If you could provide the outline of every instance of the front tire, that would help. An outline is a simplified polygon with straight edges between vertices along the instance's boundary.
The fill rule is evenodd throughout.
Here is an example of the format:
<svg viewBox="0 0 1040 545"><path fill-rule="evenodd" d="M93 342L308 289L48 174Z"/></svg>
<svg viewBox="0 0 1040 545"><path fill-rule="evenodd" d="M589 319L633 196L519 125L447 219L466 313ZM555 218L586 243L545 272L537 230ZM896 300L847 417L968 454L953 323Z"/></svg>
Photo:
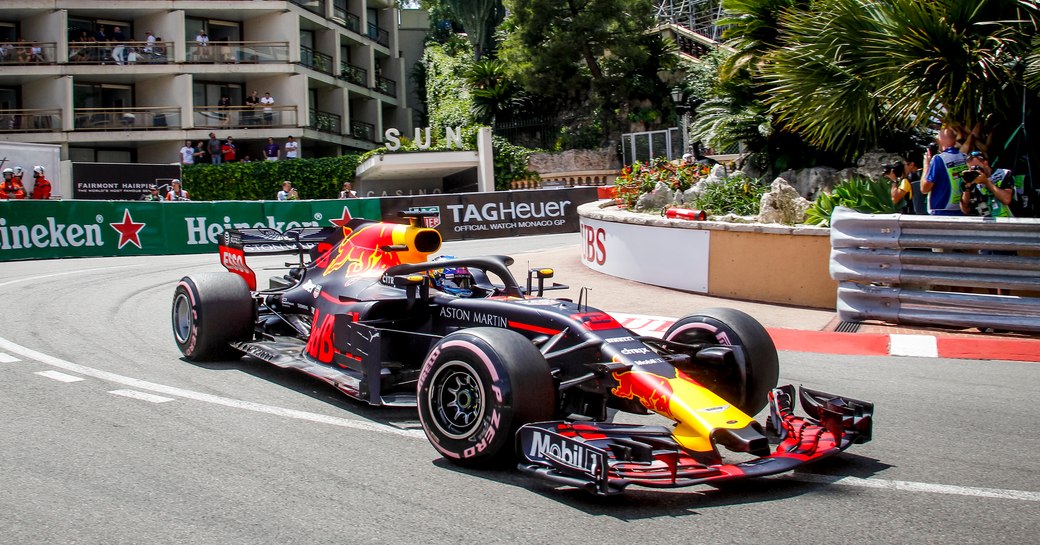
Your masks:
<svg viewBox="0 0 1040 545"><path fill-rule="evenodd" d="M744 312L728 308L709 308L700 313L686 316L673 324L664 335L664 339L689 344L706 342L721 345L742 347L744 359L738 358L735 368L721 368L712 364L699 364L694 357L692 369L681 369L687 373L746 414L754 416L768 404L768 394L777 384L779 376L779 364L775 345L765 328L756 320Z"/></svg>
<svg viewBox="0 0 1040 545"><path fill-rule="evenodd" d="M230 273L205 273L183 277L175 289L172 307L172 323L175 343L186 358L192 361L202 361L225 358L233 358L241 355L228 344L232 342L251 339L255 323L255 306L249 288L240 276Z"/></svg>
<svg viewBox="0 0 1040 545"><path fill-rule="evenodd" d="M549 420L555 412L555 391L548 364L540 352L528 339L516 332L494 328L472 328L447 335L432 348L423 364L418 383L418 404L420 421L427 436L435 448L451 462L464 467L487 467L500 466L515 461L515 435L520 426L528 423Z"/></svg>

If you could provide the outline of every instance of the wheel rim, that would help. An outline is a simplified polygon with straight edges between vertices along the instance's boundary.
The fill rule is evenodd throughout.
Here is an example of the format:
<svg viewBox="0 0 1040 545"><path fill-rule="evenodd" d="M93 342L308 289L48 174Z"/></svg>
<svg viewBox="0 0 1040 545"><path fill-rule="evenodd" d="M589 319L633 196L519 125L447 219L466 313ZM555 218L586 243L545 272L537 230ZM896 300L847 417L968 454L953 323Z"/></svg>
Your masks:
<svg viewBox="0 0 1040 545"><path fill-rule="evenodd" d="M486 398L483 383L474 368L464 361L450 361L440 367L435 373L430 382L429 411L432 417L433 423L439 432L452 439L462 439L470 437L483 420Z"/></svg>
<svg viewBox="0 0 1040 545"><path fill-rule="evenodd" d="M173 318L174 332L178 342L183 343L187 341L189 337L193 320L191 305L187 296L183 293L178 293L174 300L173 311Z"/></svg>

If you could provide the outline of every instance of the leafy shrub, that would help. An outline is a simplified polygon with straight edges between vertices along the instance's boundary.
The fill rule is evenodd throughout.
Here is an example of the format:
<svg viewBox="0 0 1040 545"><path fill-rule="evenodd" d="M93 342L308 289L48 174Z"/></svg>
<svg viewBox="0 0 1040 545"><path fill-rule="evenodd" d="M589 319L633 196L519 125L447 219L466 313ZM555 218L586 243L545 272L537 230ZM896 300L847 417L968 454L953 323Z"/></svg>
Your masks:
<svg viewBox="0 0 1040 545"><path fill-rule="evenodd" d="M274 200L284 180L291 181L302 199L315 199L336 198L344 182L353 181L356 167L359 163L359 155L352 154L335 157L242 163L227 163L219 165L199 164L185 166L182 171L182 179L185 189L189 191L193 200Z"/></svg>
<svg viewBox="0 0 1040 545"><path fill-rule="evenodd" d="M832 214L835 208L839 206L847 207L862 213L897 213L897 206L892 202L891 191L891 183L887 180L869 180L861 178L855 178L842 183L834 187L832 194L821 193L807 211L805 220L806 224L829 226Z"/></svg>
<svg viewBox="0 0 1040 545"><path fill-rule="evenodd" d="M656 158L646 163L637 161L623 169L621 175L615 180L617 197L629 208L633 208L640 195L653 191L658 183L662 183L673 190L684 191L688 189L701 178L710 173L710 169L706 165L694 164L677 164L670 162L663 158Z"/></svg>
<svg viewBox="0 0 1040 545"><path fill-rule="evenodd" d="M493 136L495 190L509 190L513 181L538 180L540 176L528 168L529 157L535 150L512 144L504 138Z"/></svg>
<svg viewBox="0 0 1040 545"><path fill-rule="evenodd" d="M757 215L759 212L762 195L768 190L767 186L752 178L744 176L733 176L712 184L708 184L696 199L695 207L711 215L735 214L744 216Z"/></svg>

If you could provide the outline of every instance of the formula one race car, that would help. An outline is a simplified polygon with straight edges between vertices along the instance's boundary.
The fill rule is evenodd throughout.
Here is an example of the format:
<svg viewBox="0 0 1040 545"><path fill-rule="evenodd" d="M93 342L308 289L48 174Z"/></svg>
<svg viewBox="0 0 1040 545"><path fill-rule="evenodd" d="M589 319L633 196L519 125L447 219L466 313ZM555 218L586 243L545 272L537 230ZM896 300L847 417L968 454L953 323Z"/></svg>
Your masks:
<svg viewBox="0 0 1040 545"><path fill-rule="evenodd" d="M711 309L679 319L661 338L639 336L584 302L543 297L545 291L567 287L545 282L554 275L551 269L531 269L522 287L508 269L514 260L501 256L427 260L442 245L438 231L419 226L423 213L410 214L409 225L352 219L341 227L288 229L230 229L221 236L220 260L230 272L188 275L176 285L172 313L175 342L188 360L249 356L281 367L297 369L328 382L347 395L373 405L417 406L421 425L434 447L451 462L470 468L515 463L526 472L602 495L617 493L632 484L654 487L712 484L777 473L829 456L871 438L873 403L803 389L799 396L807 416L795 416L796 395L792 386L777 387L779 359L766 330L749 315L730 309ZM269 289L259 290L245 256L260 253L298 254L285 275L273 278ZM657 413L675 422L673 427L608 423L608 408L638 414ZM768 405L769 415L764 426L751 418ZM725 462L720 447L732 452L745 461Z"/></svg>

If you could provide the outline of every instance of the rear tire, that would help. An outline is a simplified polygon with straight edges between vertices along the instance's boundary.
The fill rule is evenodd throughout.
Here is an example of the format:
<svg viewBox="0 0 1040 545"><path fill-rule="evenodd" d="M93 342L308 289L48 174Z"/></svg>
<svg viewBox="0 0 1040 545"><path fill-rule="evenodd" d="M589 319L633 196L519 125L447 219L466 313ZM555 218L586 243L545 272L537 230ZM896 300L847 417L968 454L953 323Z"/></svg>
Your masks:
<svg viewBox="0 0 1040 545"><path fill-rule="evenodd" d="M172 307L172 323L175 342L184 356L191 361L199 361L240 357L241 353L230 346L231 342L251 339L255 323L255 307L251 293L243 278L232 273L205 273L183 277L175 289Z"/></svg>
<svg viewBox="0 0 1040 545"><path fill-rule="evenodd" d="M452 463L467 467L498 467L515 462L515 435L521 425L551 419L555 411L555 389L548 364L538 349L524 336L512 331L494 328L472 328L447 335L432 348L424 362L418 382L418 409L423 429L434 447Z"/></svg>
<svg viewBox="0 0 1040 545"><path fill-rule="evenodd" d="M726 369L693 361L694 369L682 369L720 396L748 415L753 416L767 405L769 392L776 387L779 376L778 358L775 346L768 333L759 322L744 312L728 308L709 308L699 313L686 316L673 324L664 335L664 339L684 343L699 343L708 342L723 345L742 347L745 357L743 362L738 361L736 369Z"/></svg>

